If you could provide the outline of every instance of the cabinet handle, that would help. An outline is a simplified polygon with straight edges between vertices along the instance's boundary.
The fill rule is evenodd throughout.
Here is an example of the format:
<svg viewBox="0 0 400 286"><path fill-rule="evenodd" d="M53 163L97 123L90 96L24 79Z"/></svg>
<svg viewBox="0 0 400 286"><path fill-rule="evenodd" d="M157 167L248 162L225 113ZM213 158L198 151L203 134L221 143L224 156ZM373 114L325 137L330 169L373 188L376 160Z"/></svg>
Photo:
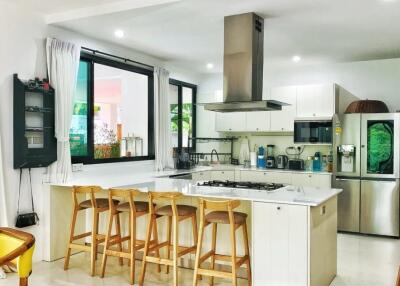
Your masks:
<svg viewBox="0 0 400 286"><path fill-rule="evenodd" d="M313 177L311 176L313 175L308 175L309 178Z"/></svg>
<svg viewBox="0 0 400 286"><path fill-rule="evenodd" d="M285 128L281 128L282 132L284 129Z"/></svg>
<svg viewBox="0 0 400 286"><path fill-rule="evenodd" d="M229 128L229 130L232 130L232 128Z"/></svg>
<svg viewBox="0 0 400 286"><path fill-rule="evenodd" d="M362 148L365 148L365 145L361 145Z"/></svg>
<svg viewBox="0 0 400 286"><path fill-rule="evenodd" d="M256 128L257 132L259 129L260 128Z"/></svg>
<svg viewBox="0 0 400 286"><path fill-rule="evenodd" d="M223 170L221 173L224 174Z"/></svg>
<svg viewBox="0 0 400 286"><path fill-rule="evenodd" d="M281 207L279 206L278 205L277 210L281 210Z"/></svg>
<svg viewBox="0 0 400 286"><path fill-rule="evenodd" d="M313 114L314 118L316 115L314 112Z"/></svg>

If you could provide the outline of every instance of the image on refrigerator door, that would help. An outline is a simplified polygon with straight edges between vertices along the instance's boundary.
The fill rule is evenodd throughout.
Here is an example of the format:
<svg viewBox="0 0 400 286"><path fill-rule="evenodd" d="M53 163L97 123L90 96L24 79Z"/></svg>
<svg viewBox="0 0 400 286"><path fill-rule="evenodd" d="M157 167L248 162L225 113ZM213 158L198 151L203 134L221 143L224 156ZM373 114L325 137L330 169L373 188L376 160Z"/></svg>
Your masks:
<svg viewBox="0 0 400 286"><path fill-rule="evenodd" d="M399 118L399 114L395 113L388 113L384 114L362 114L361 133L361 145L362 149L361 160L361 176L364 178L399 178L399 135L400 131Z"/></svg>

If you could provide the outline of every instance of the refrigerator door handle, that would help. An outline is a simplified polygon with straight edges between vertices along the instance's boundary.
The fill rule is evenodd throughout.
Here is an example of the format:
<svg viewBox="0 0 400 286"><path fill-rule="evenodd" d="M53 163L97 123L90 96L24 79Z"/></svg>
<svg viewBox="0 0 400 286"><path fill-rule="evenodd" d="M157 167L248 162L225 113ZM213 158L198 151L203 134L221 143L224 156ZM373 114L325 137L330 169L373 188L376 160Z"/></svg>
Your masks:
<svg viewBox="0 0 400 286"><path fill-rule="evenodd" d="M333 179L335 180L342 181L357 180L358 180L362 179L358 176L351 176L347 177L343 176L337 176Z"/></svg>

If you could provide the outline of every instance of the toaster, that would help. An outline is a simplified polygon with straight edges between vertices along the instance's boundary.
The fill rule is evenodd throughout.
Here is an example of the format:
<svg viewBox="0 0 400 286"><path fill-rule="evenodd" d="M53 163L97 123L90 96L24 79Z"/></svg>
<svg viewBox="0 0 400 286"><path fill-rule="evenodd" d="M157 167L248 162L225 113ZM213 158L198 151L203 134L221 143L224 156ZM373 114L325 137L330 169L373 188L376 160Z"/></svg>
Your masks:
<svg viewBox="0 0 400 286"><path fill-rule="evenodd" d="M288 164L288 169L293 170L304 170L304 160L300 159L289 159Z"/></svg>

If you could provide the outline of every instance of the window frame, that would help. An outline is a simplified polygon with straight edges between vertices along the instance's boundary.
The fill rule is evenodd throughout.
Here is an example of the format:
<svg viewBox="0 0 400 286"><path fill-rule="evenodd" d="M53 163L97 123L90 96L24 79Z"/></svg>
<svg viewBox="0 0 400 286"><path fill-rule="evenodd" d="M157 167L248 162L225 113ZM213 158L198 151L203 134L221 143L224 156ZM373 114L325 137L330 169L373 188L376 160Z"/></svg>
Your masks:
<svg viewBox="0 0 400 286"><path fill-rule="evenodd" d="M190 134L190 138L195 138L196 136L196 117L197 89L197 85L177 80L173 79L170 79L169 82L170 85L173 85L178 87L178 146L178 150L182 150L182 115L183 93L182 91L184 87L192 89L192 134ZM190 146L191 146L190 150L194 151L196 148L196 142L192 141Z"/></svg>
<svg viewBox="0 0 400 286"><path fill-rule="evenodd" d="M89 72L87 99L88 108L87 121L88 136L87 140L88 152L87 156L71 156L71 160L73 164L77 163L90 164L114 163L119 162L141 161L155 160L154 122L154 72L151 68L146 68L120 61L114 60L101 56L85 52L81 52L80 61L88 62ZM94 64L99 64L115 68L133 72L148 76L148 155L144 156L96 159L94 157L94 126L93 122L94 118Z"/></svg>

